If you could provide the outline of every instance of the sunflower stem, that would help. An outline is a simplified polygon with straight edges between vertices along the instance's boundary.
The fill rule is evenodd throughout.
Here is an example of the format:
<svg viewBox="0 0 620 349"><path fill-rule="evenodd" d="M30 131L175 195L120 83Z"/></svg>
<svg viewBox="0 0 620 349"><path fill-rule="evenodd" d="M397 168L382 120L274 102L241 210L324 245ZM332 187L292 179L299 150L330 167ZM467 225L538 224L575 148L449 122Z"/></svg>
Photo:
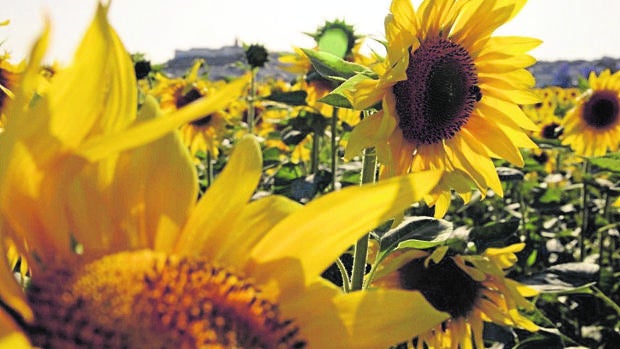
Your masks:
<svg viewBox="0 0 620 349"><path fill-rule="evenodd" d="M315 130L312 134L312 138L311 159L311 174L315 176L318 172L319 156L319 135Z"/></svg>
<svg viewBox="0 0 620 349"><path fill-rule="evenodd" d="M342 278L343 283L342 287L345 294L346 293L350 292L351 288L349 280L349 276L346 267L340 258L338 258L335 263L339 270Z"/></svg>
<svg viewBox="0 0 620 349"><path fill-rule="evenodd" d="M336 181L337 159L337 155L338 151L337 146L337 140L336 135L338 116L338 108L333 107L331 121L331 171L332 175L331 182L331 190L334 191L336 190L337 180Z"/></svg>
<svg viewBox="0 0 620 349"><path fill-rule="evenodd" d="M599 266L598 279L600 284L603 270L604 266L604 258L605 246L604 242L606 237L606 233L607 229L600 228L602 229L598 229L599 235ZM604 195L604 206L603 215L608 227L611 223L610 207L611 205L611 196L609 190L605 190ZM613 252L610 252L609 262L611 262Z"/></svg>
<svg viewBox="0 0 620 349"><path fill-rule="evenodd" d="M369 233L358 240L354 248L354 256L351 277L351 291L354 291L363 289L364 283L364 279L369 241ZM376 151L374 147L364 149L362 160L361 185L369 183L374 183L376 179L376 168L377 164Z"/></svg>
<svg viewBox="0 0 620 349"><path fill-rule="evenodd" d="M579 261L583 261L585 256L585 236L589 228L589 221L588 194L588 187L587 180L584 179L582 189L582 222L581 231L578 238L580 251L579 256ZM585 158L583 168L583 174L584 178L589 174L590 166L589 161Z"/></svg>
<svg viewBox="0 0 620 349"><path fill-rule="evenodd" d="M248 100L248 113L247 120L248 131L251 135L254 133L255 111L255 107L254 103L256 96L256 79L257 69L252 67L250 77L250 88Z"/></svg>
<svg viewBox="0 0 620 349"><path fill-rule="evenodd" d="M208 151L206 152L205 163L205 167L206 187L208 188L212 184L214 177L214 173L212 157L211 153Z"/></svg>

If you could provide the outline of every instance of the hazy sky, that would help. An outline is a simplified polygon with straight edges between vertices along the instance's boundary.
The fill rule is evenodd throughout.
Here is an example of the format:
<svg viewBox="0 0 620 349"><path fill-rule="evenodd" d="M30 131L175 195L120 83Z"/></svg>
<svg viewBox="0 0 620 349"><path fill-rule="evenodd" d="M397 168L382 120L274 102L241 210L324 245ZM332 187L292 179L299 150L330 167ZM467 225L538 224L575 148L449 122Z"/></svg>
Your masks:
<svg viewBox="0 0 620 349"><path fill-rule="evenodd" d="M292 46L309 47L314 42L302 32L314 32L325 20L342 19L354 26L358 33L384 37L383 21L392 0L124 0L112 0L110 20L129 51L145 53L153 62L163 62L173 57L175 49L202 47L216 48L225 45L232 45L237 38L241 43L261 43L271 50L290 50ZM594 59L606 56L620 58L620 0L530 0L516 18L499 29L495 34L537 37L545 42L531 53L539 60L574 59ZM48 14L52 21L53 41L48 57L67 62L86 27L92 18L97 0L0 0L0 20L11 19L9 27L0 27L0 41L3 41L2 48L9 51L16 60L25 57L33 41L41 31L44 14ZM421 0L413 0L416 7Z"/></svg>

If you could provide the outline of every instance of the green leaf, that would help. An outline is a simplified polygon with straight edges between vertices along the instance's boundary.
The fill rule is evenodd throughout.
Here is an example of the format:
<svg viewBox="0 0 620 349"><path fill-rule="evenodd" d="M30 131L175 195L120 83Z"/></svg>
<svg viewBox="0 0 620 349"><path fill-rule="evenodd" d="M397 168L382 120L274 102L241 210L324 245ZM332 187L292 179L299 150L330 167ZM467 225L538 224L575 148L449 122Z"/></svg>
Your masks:
<svg viewBox="0 0 620 349"><path fill-rule="evenodd" d="M332 93L331 93L318 100L320 102L328 104L335 107L352 109L352 105L351 104L347 98L340 94Z"/></svg>
<svg viewBox="0 0 620 349"><path fill-rule="evenodd" d="M418 216L414 217L408 217L398 226L388 231L380 237L380 252L387 253L397 248L404 247L411 247L420 249L433 247L443 244L452 237L453 227L451 222L442 219L438 219L431 217Z"/></svg>
<svg viewBox="0 0 620 349"><path fill-rule="evenodd" d="M522 171L513 168L505 167L497 167L496 169L498 176L501 181L522 181L524 177L524 175Z"/></svg>
<svg viewBox="0 0 620 349"><path fill-rule="evenodd" d="M292 91L288 92L275 92L264 98L267 100L273 101L286 104L292 106L301 106L306 105L306 101L307 93L306 91Z"/></svg>
<svg viewBox="0 0 620 349"><path fill-rule="evenodd" d="M538 256L538 252L537 250L533 250L526 260L526 265L531 267L532 266L534 265L536 261Z"/></svg>
<svg viewBox="0 0 620 349"><path fill-rule="evenodd" d="M519 281L544 293L591 293L590 287L595 284L598 277L599 265L592 263L578 262L561 264L549 267L545 271L531 276L525 279Z"/></svg>
<svg viewBox="0 0 620 349"><path fill-rule="evenodd" d="M560 203L564 189L562 188L548 188L543 195L539 198L539 202L546 204L553 203Z"/></svg>
<svg viewBox="0 0 620 349"><path fill-rule="evenodd" d="M591 164L598 167L603 170L607 170L615 172L620 173L620 153L616 152L617 153L611 153L604 156L591 158L589 160Z"/></svg>
<svg viewBox="0 0 620 349"><path fill-rule="evenodd" d="M352 105L346 96L345 91L354 89L357 84L362 81L369 79L369 77L363 74L357 74L344 82L334 89L329 94L318 100L320 102L326 103L336 107L347 108L352 109Z"/></svg>
<svg viewBox="0 0 620 349"><path fill-rule="evenodd" d="M369 77L377 79L378 77L373 71L359 64L349 62L331 53L309 49L302 49L311 61L314 68L320 75L327 79L338 82L342 82L358 74L363 74Z"/></svg>
<svg viewBox="0 0 620 349"><path fill-rule="evenodd" d="M511 243L511 240L516 239L516 233L520 223L520 219L512 219L496 222L491 222L485 225L472 228L469 234L470 239L474 241L479 250L482 251L489 247L503 247Z"/></svg>

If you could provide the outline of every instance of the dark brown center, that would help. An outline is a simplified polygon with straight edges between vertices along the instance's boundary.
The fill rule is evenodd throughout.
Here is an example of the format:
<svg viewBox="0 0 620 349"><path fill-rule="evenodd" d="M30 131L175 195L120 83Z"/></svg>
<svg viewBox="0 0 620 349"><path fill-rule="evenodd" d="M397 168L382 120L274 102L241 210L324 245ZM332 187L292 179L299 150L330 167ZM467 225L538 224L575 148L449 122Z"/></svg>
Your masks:
<svg viewBox="0 0 620 349"><path fill-rule="evenodd" d="M618 123L619 116L618 114L620 109L617 92L608 90L595 91L583 107L583 118L587 125L597 129L606 129Z"/></svg>
<svg viewBox="0 0 620 349"><path fill-rule="evenodd" d="M453 137L467 121L474 108L474 104L482 98L481 90L478 86L478 80L473 60L466 49L458 44L446 39L438 39L424 42L418 49L411 53L407 70L407 79L396 83L393 88L399 120L399 126L406 140L416 144L435 144Z"/></svg>
<svg viewBox="0 0 620 349"><path fill-rule="evenodd" d="M452 258L447 257L442 259L439 263L430 262L427 268L424 265L424 259L421 258L413 260L399 269L399 274L401 286L404 289L420 291L428 301L438 310L448 312L454 318L467 316L473 308L476 301L480 296L480 291L482 286L456 265Z"/></svg>
<svg viewBox="0 0 620 349"><path fill-rule="evenodd" d="M193 88L187 92L176 99L176 104L177 109L181 108L203 97L203 96L197 88ZM195 120L191 122L192 125L199 126L206 126L212 120L212 115L208 115L201 118Z"/></svg>

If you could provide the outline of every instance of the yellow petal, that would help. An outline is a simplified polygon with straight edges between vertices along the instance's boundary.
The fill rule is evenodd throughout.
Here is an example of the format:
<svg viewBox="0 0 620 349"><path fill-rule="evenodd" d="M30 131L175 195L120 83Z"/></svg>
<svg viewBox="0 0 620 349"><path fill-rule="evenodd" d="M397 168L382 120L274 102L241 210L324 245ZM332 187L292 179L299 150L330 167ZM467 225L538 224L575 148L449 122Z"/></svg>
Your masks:
<svg viewBox="0 0 620 349"><path fill-rule="evenodd" d="M32 321L34 317L32 311L28 305L26 298L23 291L18 285L12 272L12 268L8 264L8 262L5 256L0 256L0 283L2 286L0 289L0 298L2 302L13 309L22 316L23 316L26 321ZM0 230L0 245L4 246L4 241L3 232ZM3 314L2 310L0 310L0 314Z"/></svg>
<svg viewBox="0 0 620 349"><path fill-rule="evenodd" d="M236 98L241 94L241 90L246 86L248 79L248 75L237 79L211 94L208 97L202 98L186 106L162 117L138 123L125 130L103 137L97 137L83 144L78 150L81 156L91 161L95 161L104 158L110 154L133 148L140 145L145 144L159 138L184 124L213 113L222 109L232 100Z"/></svg>
<svg viewBox="0 0 620 349"><path fill-rule="evenodd" d="M300 204L285 197L276 195L272 195L267 197L254 201L247 205L240 214L239 218L231 228L229 233L225 235L226 242L223 242L214 258L215 261L225 265L230 265L232 266L245 263L251 249L256 244L263 238L265 234L284 218L302 207Z"/></svg>
<svg viewBox="0 0 620 349"><path fill-rule="evenodd" d="M108 7L99 4L96 15L85 35L75 55L72 65L67 69L60 72L54 77L50 91L50 107L52 111L50 123L50 133L73 149L89 135L104 134L122 129L136 118L137 90L133 65L127 52L107 20Z"/></svg>
<svg viewBox="0 0 620 349"><path fill-rule="evenodd" d="M395 343L408 340L433 328L449 317L447 313L440 312L434 309L419 292L396 290L372 290L370 291L360 291L347 294L334 295L324 291L307 292L302 296L284 304L282 308L288 314L295 313L304 315L299 318L301 333L308 338L309 348L334 349L348 348L363 349L387 348ZM333 336L325 335L329 332L338 334Z"/></svg>
<svg viewBox="0 0 620 349"><path fill-rule="evenodd" d="M377 130L381 130L381 126L384 121L385 115L382 111L366 117L359 122L352 131L346 147L344 156L345 160L349 160L356 156L358 156L362 154L363 149L374 146L378 141L383 140L385 143L390 134L380 134Z"/></svg>
<svg viewBox="0 0 620 349"><path fill-rule="evenodd" d="M226 240L225 236L229 233L231 227L255 191L262 172L262 158L260 148L254 136L246 136L236 145L227 165L199 201L185 228L175 249L178 253L191 255L202 254L211 257L217 255L217 252Z"/></svg>
<svg viewBox="0 0 620 349"><path fill-rule="evenodd" d="M131 248L153 248L158 251L171 251L180 231L187 220L196 200L198 187L196 170L192 159L176 131L156 141L122 154L120 158L115 180L110 195L117 204L111 203L115 222L122 222L117 229L125 232L129 236ZM144 120L153 119L159 114L157 103L152 97L147 97L141 109L139 118Z"/></svg>
<svg viewBox="0 0 620 349"><path fill-rule="evenodd" d="M0 348L21 349L27 349L34 348L29 342L27 336L23 333L21 329L10 317L4 310L0 309Z"/></svg>
<svg viewBox="0 0 620 349"><path fill-rule="evenodd" d="M381 181L376 184L347 188L321 197L312 201L303 208L288 216L270 231L268 235L256 245L251 254L254 263L248 266L259 282L280 277L270 267L261 268L261 264L284 259L292 259L299 260L306 282L311 281L330 265L338 256L363 235L403 211L413 203L422 199L435 185L439 179L439 171L427 171Z"/></svg>

